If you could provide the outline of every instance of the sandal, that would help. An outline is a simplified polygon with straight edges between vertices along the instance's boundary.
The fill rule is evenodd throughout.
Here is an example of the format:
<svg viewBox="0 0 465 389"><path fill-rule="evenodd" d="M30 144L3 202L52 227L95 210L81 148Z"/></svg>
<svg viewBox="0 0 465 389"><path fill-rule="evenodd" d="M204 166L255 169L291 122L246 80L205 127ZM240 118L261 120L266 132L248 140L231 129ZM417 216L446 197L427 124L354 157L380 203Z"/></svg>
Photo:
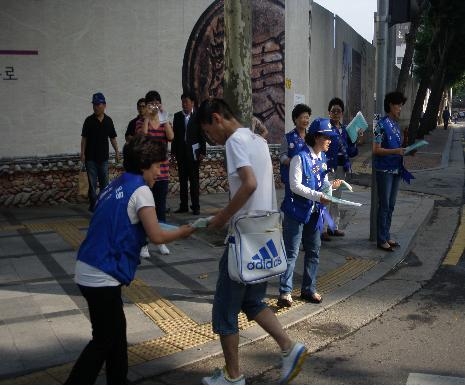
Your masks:
<svg viewBox="0 0 465 389"><path fill-rule="evenodd" d="M391 240L387 241L387 243L392 247L400 247L400 245L397 241Z"/></svg>
<svg viewBox="0 0 465 389"><path fill-rule="evenodd" d="M316 293L308 293L302 292L300 298L314 304L320 304L322 301L322 296L319 294L315 292Z"/></svg>
<svg viewBox="0 0 465 389"><path fill-rule="evenodd" d="M382 250L390 252L394 252L394 250L388 242L385 242L381 244L377 244L377 247Z"/></svg>

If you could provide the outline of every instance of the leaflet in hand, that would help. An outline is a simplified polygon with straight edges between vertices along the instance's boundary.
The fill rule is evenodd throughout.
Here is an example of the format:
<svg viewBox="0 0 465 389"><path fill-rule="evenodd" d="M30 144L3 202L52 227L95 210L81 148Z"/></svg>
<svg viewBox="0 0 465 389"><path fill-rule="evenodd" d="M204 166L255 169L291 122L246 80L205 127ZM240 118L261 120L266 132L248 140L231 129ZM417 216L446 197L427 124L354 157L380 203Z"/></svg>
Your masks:
<svg viewBox="0 0 465 389"><path fill-rule="evenodd" d="M407 147L406 148L404 154L405 155L410 154L408 153L412 152L412 151L429 144L427 141L423 140L420 140Z"/></svg>
<svg viewBox="0 0 465 389"><path fill-rule="evenodd" d="M193 227L196 228L206 228L212 218L212 216L204 218L200 218L189 224Z"/></svg>
<svg viewBox="0 0 465 389"><path fill-rule="evenodd" d="M353 192L353 190L352 186L345 181L343 180L341 180L341 189L346 189L352 192Z"/></svg>
<svg viewBox="0 0 465 389"><path fill-rule="evenodd" d="M350 138L353 143L355 143L357 139L359 130L360 128L363 132L368 128L368 124L365 119L361 111L359 111L349 124L346 127L346 129Z"/></svg>
<svg viewBox="0 0 465 389"><path fill-rule="evenodd" d="M359 203L346 200L337 198L338 197L334 197L331 195L325 194L325 196L323 196L332 202L332 203L336 203L345 205L356 206L358 207L362 205L362 203Z"/></svg>

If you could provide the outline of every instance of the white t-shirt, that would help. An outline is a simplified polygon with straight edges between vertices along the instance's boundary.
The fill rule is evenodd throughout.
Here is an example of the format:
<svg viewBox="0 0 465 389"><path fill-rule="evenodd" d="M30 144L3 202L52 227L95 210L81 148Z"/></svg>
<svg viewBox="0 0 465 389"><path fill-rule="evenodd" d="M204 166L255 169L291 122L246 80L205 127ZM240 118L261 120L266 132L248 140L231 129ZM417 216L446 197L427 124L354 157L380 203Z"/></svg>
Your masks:
<svg viewBox="0 0 465 389"><path fill-rule="evenodd" d="M116 286L120 285L120 282L108 274L84 262L77 260L75 270L75 277L74 279L76 283L83 286L94 287ZM155 207L153 195L150 189L147 185L144 185L135 190L128 202L127 211L131 224L135 224L139 222L139 220L137 212L144 207Z"/></svg>
<svg viewBox="0 0 465 389"><path fill-rule="evenodd" d="M236 215L244 213L248 211L263 210L276 210L277 206L273 203L274 195L273 197L274 186L273 169L271 159L267 142L261 136L254 134L247 128L238 128L227 140L225 144L228 174L228 181L232 199L241 185L241 181L237 171L241 167L249 166L253 169L257 183L257 188L240 211Z"/></svg>

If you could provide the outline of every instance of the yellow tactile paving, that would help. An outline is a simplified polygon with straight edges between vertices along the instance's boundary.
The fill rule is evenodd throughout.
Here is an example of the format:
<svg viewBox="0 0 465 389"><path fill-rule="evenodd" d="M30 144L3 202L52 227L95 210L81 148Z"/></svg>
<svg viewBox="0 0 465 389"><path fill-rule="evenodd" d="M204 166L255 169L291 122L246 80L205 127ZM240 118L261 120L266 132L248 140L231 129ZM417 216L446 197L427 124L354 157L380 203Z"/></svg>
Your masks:
<svg viewBox="0 0 465 389"><path fill-rule="evenodd" d="M74 218L72 219L67 219L67 222L73 225L78 228L88 228L89 224L89 220L85 218Z"/></svg>
<svg viewBox="0 0 465 389"><path fill-rule="evenodd" d="M136 354L132 351L132 347L135 347L133 346L128 348L128 365L130 366L134 366L142 363L146 361L146 360Z"/></svg>
<svg viewBox="0 0 465 389"><path fill-rule="evenodd" d="M46 369L46 373L49 375L59 382L64 383L68 377L74 364L75 363L69 363L67 364L58 366Z"/></svg>
<svg viewBox="0 0 465 389"><path fill-rule="evenodd" d="M212 339L199 333L195 331L189 329L187 330L182 330L175 333L164 336L163 339L165 342L183 350L185 350L197 346L197 345L206 343Z"/></svg>
<svg viewBox="0 0 465 389"><path fill-rule="evenodd" d="M14 231L19 229L24 228L24 225L0 225L0 230L1 232Z"/></svg>
<svg viewBox="0 0 465 389"><path fill-rule="evenodd" d="M442 265L455 266L459 261L464 252L465 246L465 208L462 208L460 224L453 242L451 247L446 256L442 264Z"/></svg>
<svg viewBox="0 0 465 389"><path fill-rule="evenodd" d="M10 379L9 380L1 381L1 385L51 385L49 384L57 385L61 383L54 378L45 371L41 371L23 376Z"/></svg>
<svg viewBox="0 0 465 389"><path fill-rule="evenodd" d="M214 340L219 339L219 336L213 332L212 325L211 323L205 323L192 328L192 331L199 333L204 336L210 338L210 340Z"/></svg>
<svg viewBox="0 0 465 389"><path fill-rule="evenodd" d="M181 328L189 328L197 326L197 323L191 319L181 310L169 301L163 298L152 288L139 279L135 279L130 286L123 289L124 295L137 305L160 329L166 333L177 331Z"/></svg>
<svg viewBox="0 0 465 389"><path fill-rule="evenodd" d="M318 279L317 286L318 290L322 293L327 293L348 282L366 272L378 263L378 261L366 259L353 259L346 262L344 265L324 274Z"/></svg>
<svg viewBox="0 0 465 389"><path fill-rule="evenodd" d="M158 338L153 340L147 341L128 348L128 352L129 351L139 357L145 361L149 361L155 359L168 355L181 351L181 348L175 346L164 341L163 338Z"/></svg>
<svg viewBox="0 0 465 389"><path fill-rule="evenodd" d="M61 223L55 223L51 224L56 232L68 243L69 243L74 250L78 249L84 238L84 236L80 230L75 226L67 222L63 222Z"/></svg>

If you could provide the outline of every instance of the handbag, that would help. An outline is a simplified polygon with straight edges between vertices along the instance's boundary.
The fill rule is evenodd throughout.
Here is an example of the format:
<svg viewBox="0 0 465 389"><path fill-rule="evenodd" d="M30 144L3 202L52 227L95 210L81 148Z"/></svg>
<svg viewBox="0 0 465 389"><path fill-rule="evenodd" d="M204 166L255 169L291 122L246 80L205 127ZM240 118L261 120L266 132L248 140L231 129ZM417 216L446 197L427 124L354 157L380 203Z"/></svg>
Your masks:
<svg viewBox="0 0 465 389"><path fill-rule="evenodd" d="M230 278L235 281L246 284L251 284L264 282L273 277L279 276L287 270L287 261L282 234L282 219L279 211L254 211L254 212L238 216L231 224L228 240L229 245L228 250L228 270Z"/></svg>
<svg viewBox="0 0 465 389"><path fill-rule="evenodd" d="M88 193L89 185L88 178L85 166L86 165L82 164L79 174L78 179L78 194L83 197L87 198L88 197Z"/></svg>

